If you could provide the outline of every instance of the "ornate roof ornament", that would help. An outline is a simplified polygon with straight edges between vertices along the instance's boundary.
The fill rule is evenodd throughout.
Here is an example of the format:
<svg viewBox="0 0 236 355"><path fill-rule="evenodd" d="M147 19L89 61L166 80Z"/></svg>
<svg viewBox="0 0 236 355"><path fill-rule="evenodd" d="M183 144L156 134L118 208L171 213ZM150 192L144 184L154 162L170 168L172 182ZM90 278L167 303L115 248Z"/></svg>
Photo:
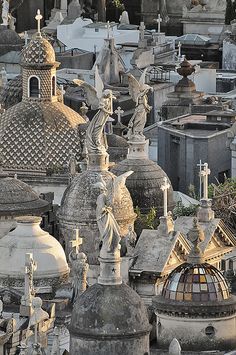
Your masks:
<svg viewBox="0 0 236 355"><path fill-rule="evenodd" d="M193 226L190 230L187 235L188 239L192 244L192 248L188 256L187 261L189 263L195 264L199 264L204 262L204 259L203 254L199 246L199 245L205 238L203 230L200 227L196 218L194 218L193 221Z"/></svg>

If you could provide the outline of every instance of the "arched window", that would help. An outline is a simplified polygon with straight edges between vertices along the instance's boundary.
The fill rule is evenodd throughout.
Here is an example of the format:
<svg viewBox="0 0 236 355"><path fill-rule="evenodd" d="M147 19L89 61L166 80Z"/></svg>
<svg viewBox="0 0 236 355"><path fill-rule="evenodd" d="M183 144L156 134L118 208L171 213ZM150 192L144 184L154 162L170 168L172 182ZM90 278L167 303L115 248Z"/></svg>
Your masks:
<svg viewBox="0 0 236 355"><path fill-rule="evenodd" d="M39 80L38 78L33 76L29 80L29 97L35 97L39 98L40 94Z"/></svg>
<svg viewBox="0 0 236 355"><path fill-rule="evenodd" d="M55 96L56 94L56 83L55 76L53 76L52 79L52 96Z"/></svg>

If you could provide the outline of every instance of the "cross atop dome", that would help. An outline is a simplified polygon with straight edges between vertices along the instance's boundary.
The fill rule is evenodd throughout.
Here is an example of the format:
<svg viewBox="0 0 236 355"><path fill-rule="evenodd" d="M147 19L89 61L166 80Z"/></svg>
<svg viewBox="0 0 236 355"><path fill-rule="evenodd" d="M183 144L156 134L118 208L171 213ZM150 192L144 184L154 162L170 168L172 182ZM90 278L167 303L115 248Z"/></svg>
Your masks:
<svg viewBox="0 0 236 355"><path fill-rule="evenodd" d="M40 9L38 9L35 18L37 22L37 31L38 35L41 35L40 21L41 21L43 17L40 12Z"/></svg>

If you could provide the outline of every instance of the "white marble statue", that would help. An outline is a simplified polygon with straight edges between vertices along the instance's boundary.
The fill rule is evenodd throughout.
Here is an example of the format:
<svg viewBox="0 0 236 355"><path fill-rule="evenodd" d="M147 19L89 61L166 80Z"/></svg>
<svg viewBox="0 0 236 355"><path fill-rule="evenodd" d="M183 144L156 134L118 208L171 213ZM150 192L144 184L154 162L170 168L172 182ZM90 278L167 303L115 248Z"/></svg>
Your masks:
<svg viewBox="0 0 236 355"><path fill-rule="evenodd" d="M86 95L86 101L89 106L93 109L98 109L98 111L93 118L90 123L87 129L86 136L86 146L89 154L106 154L107 147L104 132L104 127L107 120L113 113L113 101L114 97L111 90L107 90L101 91L102 88L97 89L81 80L73 80L77 85L82 87L85 91Z"/></svg>
<svg viewBox="0 0 236 355"><path fill-rule="evenodd" d="M2 3L2 25L4 26L8 26L9 10L9 2L7 0L3 0Z"/></svg>
<svg viewBox="0 0 236 355"><path fill-rule="evenodd" d="M79 17L80 17L82 12L81 7L79 0L72 0L68 6L68 16L67 18L71 20L75 20Z"/></svg>
<svg viewBox="0 0 236 355"><path fill-rule="evenodd" d="M100 233L101 241L101 247L100 256L104 258L108 258L115 253L120 250L120 229L118 224L114 216L113 211L113 207L115 202L119 202L122 197L121 191L125 184L127 177L131 175L134 171L129 171L111 180L107 185L101 176L101 181L94 184L94 188L99 188L100 193L97 199L96 215L98 227Z"/></svg>
<svg viewBox="0 0 236 355"><path fill-rule="evenodd" d="M120 16L119 20L120 24L126 24L124 25L130 24L129 17L129 15L127 11L123 11L121 15Z"/></svg>
<svg viewBox="0 0 236 355"><path fill-rule="evenodd" d="M71 268L72 284L73 289L72 300L71 300L73 305L74 304L79 296L86 290L87 286L87 274L89 267L89 265L87 261L87 257L83 252L75 253L72 250L69 255L69 259L71 264Z"/></svg>
<svg viewBox="0 0 236 355"><path fill-rule="evenodd" d="M132 116L128 125L128 132L127 136L129 140L138 141L144 141L145 139L143 132L147 119L147 114L151 111L152 107L148 105L148 100L147 96L148 92L153 89L149 85L145 84L146 68L141 76L138 82L134 76L130 74L128 75L129 85L129 92L133 100L136 104L135 110L133 116Z"/></svg>

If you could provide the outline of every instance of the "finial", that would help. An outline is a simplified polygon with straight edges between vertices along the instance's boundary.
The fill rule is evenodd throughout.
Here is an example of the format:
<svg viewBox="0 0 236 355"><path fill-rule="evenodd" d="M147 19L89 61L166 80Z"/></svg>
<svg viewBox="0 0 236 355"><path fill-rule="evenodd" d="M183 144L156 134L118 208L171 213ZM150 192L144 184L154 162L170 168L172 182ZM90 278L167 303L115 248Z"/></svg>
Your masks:
<svg viewBox="0 0 236 355"><path fill-rule="evenodd" d="M106 24L107 32L107 39L110 39L110 29L111 31L110 21L107 21L107 26Z"/></svg>
<svg viewBox="0 0 236 355"><path fill-rule="evenodd" d="M203 254L199 246L199 245L205 238L203 230L200 227L198 223L197 218L194 218L193 221L193 226L189 231L187 234L187 236L188 240L192 243L192 247L187 259L188 264L189 263L196 264L203 263L204 261Z"/></svg>
<svg viewBox="0 0 236 355"><path fill-rule="evenodd" d="M158 28L157 29L159 35L161 32L161 25L162 19L160 14L158 14L158 17L155 21L157 22Z"/></svg>
<svg viewBox="0 0 236 355"><path fill-rule="evenodd" d="M163 216L166 217L168 216L168 190L170 187L170 183L168 181L167 177L164 177L163 180L163 185L160 186L162 187L160 187L163 192L163 205L164 203L163 210Z"/></svg>
<svg viewBox="0 0 236 355"><path fill-rule="evenodd" d="M178 74L184 77L185 78L186 78L194 72L195 72L195 70L193 66L188 62L186 58L184 58L184 59L181 63L179 68L177 70Z"/></svg>
<svg viewBox="0 0 236 355"><path fill-rule="evenodd" d="M121 123L121 118L124 112L124 110L122 110L120 106L118 107L117 108L114 112L117 116L117 123L121 124L122 122Z"/></svg>
<svg viewBox="0 0 236 355"><path fill-rule="evenodd" d="M79 248L83 241L83 240L84 239L80 238L79 229L77 228L73 231L75 231L75 238L72 240L70 242L72 249L72 253L76 255L78 255L79 251Z"/></svg>
<svg viewBox="0 0 236 355"><path fill-rule="evenodd" d="M208 176L209 176L211 172L209 168L208 167L208 163L204 163L203 167L204 167L202 171L201 169L201 175L203 179L203 198L204 200L208 200Z"/></svg>
<svg viewBox="0 0 236 355"><path fill-rule="evenodd" d="M38 35L42 36L41 35L40 21L41 21L43 17L40 12L40 9L38 9L35 18L37 22L37 31Z"/></svg>

